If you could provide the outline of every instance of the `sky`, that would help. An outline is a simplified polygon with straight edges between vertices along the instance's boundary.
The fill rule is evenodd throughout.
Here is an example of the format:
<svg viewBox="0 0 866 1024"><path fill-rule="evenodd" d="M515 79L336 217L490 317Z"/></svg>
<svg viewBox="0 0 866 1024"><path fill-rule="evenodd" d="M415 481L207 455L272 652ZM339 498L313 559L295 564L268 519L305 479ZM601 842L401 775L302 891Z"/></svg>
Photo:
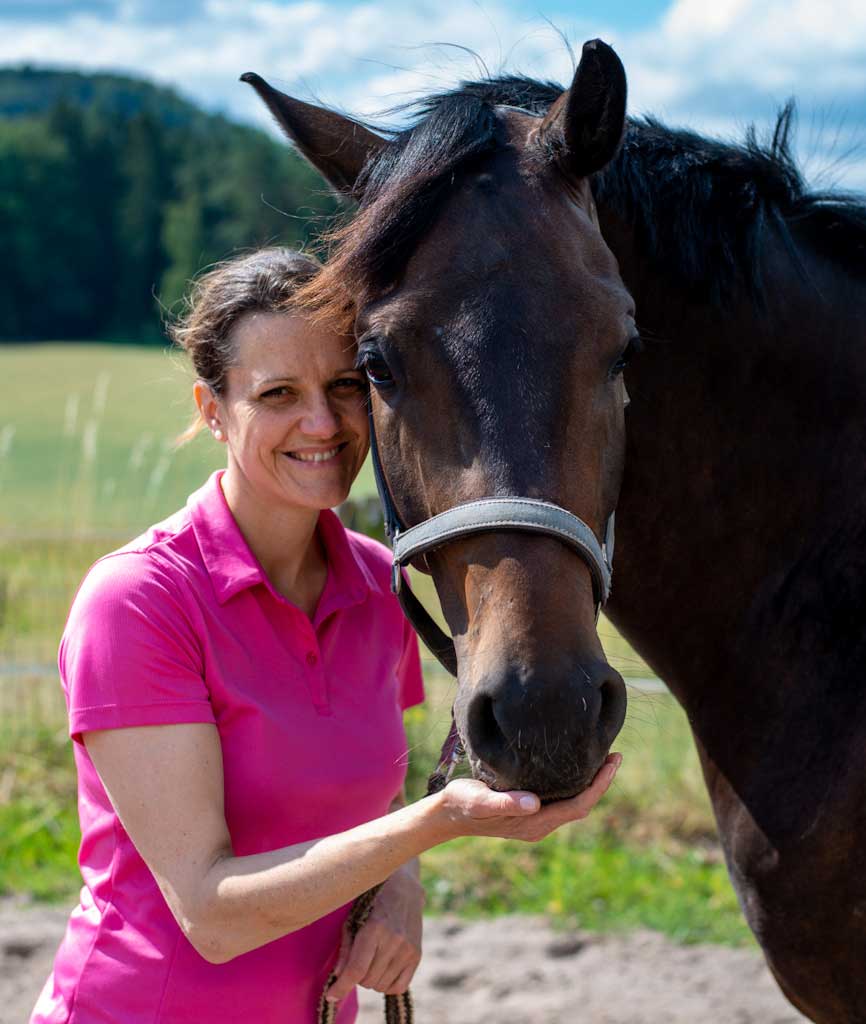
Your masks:
<svg viewBox="0 0 866 1024"><path fill-rule="evenodd" d="M629 109L632 114L653 113L669 123L724 137L740 137L749 122L768 129L781 103L796 96L799 111L798 154L808 179L816 186L866 190L866 2L859 0L606 0L594 3L558 0L301 0L0 0L0 63L131 72L174 87L207 108L274 130L263 106L237 76L254 70L283 91L368 117L398 103L488 72L515 71L568 83L573 67L563 35L579 54L583 40L599 37L612 44L622 58L629 78ZM474 50L475 59L458 48Z"/></svg>

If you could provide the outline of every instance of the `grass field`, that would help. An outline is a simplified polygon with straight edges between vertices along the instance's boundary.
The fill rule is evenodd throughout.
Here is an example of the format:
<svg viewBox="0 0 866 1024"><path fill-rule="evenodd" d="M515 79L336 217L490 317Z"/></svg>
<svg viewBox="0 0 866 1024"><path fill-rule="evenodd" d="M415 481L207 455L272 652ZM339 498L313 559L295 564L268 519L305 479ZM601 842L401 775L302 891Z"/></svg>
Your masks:
<svg viewBox="0 0 866 1024"><path fill-rule="evenodd" d="M42 899L68 898L78 883L75 862L78 838L74 777L58 685L51 667L68 605L78 581L94 559L179 507L220 460L223 451L204 437L177 451L172 441L188 422L190 377L179 357L152 350L101 345L0 346L0 892L27 891ZM548 912L590 928L613 928L647 924L682 940L749 941L715 842L712 818L684 715L668 695L633 692L627 724L617 745L627 757L614 788L593 818L534 847L483 841L457 842L430 852L425 858L425 875L431 909L475 914L516 910ZM410 792L418 797L448 726L452 683L429 669L427 704L409 713ZM602 622L600 632L610 659L627 678L652 675L609 624ZM352 493L363 496L374 492L368 463ZM418 577L418 588L429 605L435 602L428 578Z"/></svg>

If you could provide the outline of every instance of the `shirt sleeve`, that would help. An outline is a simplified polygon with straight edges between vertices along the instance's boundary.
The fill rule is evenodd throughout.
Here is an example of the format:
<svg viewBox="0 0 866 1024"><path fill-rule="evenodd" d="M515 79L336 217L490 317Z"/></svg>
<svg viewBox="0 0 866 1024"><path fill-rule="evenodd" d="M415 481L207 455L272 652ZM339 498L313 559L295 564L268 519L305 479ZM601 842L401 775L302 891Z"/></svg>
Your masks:
<svg viewBox="0 0 866 1024"><path fill-rule="evenodd" d="M418 642L415 632L410 623L404 619L403 624L403 644L401 657L397 669L397 676L400 689L400 699L401 707L405 710L423 702L425 697Z"/></svg>
<svg viewBox="0 0 866 1024"><path fill-rule="evenodd" d="M79 742L85 731L146 725L215 722L205 680L200 642L191 624L181 587L145 552L125 552L102 559L89 572L75 598L60 645L59 666L68 706L71 738Z"/></svg>

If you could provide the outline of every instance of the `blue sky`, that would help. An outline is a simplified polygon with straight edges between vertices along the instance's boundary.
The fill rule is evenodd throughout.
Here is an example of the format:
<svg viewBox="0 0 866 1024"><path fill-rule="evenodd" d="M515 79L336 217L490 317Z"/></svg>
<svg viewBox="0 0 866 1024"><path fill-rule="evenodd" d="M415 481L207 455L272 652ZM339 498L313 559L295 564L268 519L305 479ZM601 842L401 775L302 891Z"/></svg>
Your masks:
<svg viewBox="0 0 866 1024"><path fill-rule="evenodd" d="M653 112L669 122L724 136L738 135L751 120L767 126L778 106L793 94L800 108L799 152L809 177L821 184L866 189L866 2L859 0L610 0L594 3L553 0L471 0L467 2L392 0L185 0L0 0L0 63L29 63L132 72L169 84L207 107L270 128L269 119L248 88L237 81L239 73L253 69L286 91L366 115L404 100L479 74L470 57L436 43L457 43L477 51L491 71L509 69L566 82L571 75L568 53L551 22L579 48L583 40L599 35L613 44L624 61L630 82L631 112Z"/></svg>

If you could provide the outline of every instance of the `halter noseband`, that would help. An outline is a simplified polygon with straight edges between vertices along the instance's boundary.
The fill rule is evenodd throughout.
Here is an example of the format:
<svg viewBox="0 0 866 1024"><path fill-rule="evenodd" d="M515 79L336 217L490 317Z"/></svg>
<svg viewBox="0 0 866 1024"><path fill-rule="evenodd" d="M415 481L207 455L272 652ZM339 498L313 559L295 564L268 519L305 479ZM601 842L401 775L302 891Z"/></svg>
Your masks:
<svg viewBox="0 0 866 1024"><path fill-rule="evenodd" d="M539 533L559 539L578 553L587 565L592 576L597 618L610 593L614 547L614 512L606 520L603 542L599 543L593 531L584 521L556 504L526 497L483 498L457 505L410 528L405 528L398 514L385 478L379 454L371 403L368 396L368 412L371 454L376 485L383 511L385 531L392 545L392 564L391 587L410 623L432 653L450 674L457 676L457 660L453 641L434 621L403 578L402 569L414 558L458 538L481 532L501 530L515 530Z"/></svg>

